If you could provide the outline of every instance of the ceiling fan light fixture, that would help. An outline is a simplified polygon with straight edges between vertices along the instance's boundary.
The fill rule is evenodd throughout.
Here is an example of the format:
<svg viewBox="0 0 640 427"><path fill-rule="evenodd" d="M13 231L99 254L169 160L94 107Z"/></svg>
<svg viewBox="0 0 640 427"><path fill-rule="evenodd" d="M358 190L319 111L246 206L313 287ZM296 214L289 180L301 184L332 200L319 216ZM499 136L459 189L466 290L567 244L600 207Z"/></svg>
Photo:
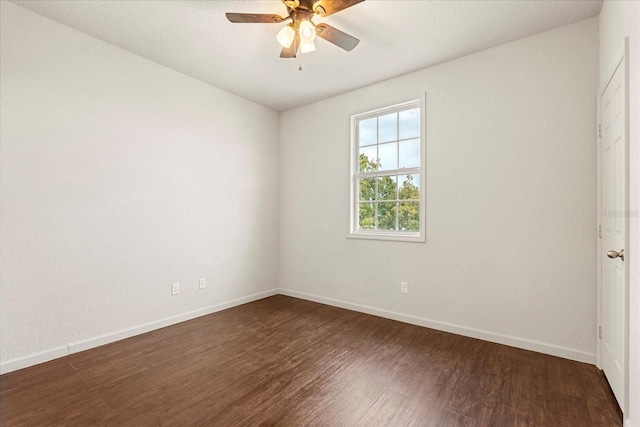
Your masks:
<svg viewBox="0 0 640 427"><path fill-rule="evenodd" d="M300 44L301 53L305 54L306 53L312 52L316 50L315 44L313 40L313 39L309 40L302 40Z"/></svg>
<svg viewBox="0 0 640 427"><path fill-rule="evenodd" d="M325 23L314 24L312 20L314 16L329 16L360 3L366 0L280 0L286 7L288 14L284 17L276 14L254 13L242 13L228 12L224 15L232 23L256 23L265 24L282 23L283 27L281 27L276 36L277 41L282 47L279 58L296 58L298 52L307 53L315 51L316 47L314 41L317 37L321 38L346 51L350 51L358 45L358 39Z"/></svg>
<svg viewBox="0 0 640 427"><path fill-rule="evenodd" d="M299 29L300 38L304 41L311 41L311 42L315 39L316 35L316 30L314 24L309 20L304 20L300 22Z"/></svg>
<svg viewBox="0 0 640 427"><path fill-rule="evenodd" d="M277 35L276 38L280 45L286 48L290 47L295 37L295 31L291 25L287 25L280 30Z"/></svg>

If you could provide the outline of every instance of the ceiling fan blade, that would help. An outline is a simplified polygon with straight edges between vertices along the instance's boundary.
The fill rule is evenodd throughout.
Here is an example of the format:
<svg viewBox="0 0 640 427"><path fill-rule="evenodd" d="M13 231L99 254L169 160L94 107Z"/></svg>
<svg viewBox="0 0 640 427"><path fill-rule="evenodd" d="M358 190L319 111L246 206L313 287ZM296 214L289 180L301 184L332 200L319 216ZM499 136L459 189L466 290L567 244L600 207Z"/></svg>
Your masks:
<svg viewBox="0 0 640 427"><path fill-rule="evenodd" d="M281 58L295 58L296 56L297 51L299 47L299 35L296 33L294 40L289 48L283 48L280 55Z"/></svg>
<svg viewBox="0 0 640 427"><path fill-rule="evenodd" d="M315 2L313 6L313 10L321 16L328 16L355 5L365 0L320 0Z"/></svg>
<svg viewBox="0 0 640 427"><path fill-rule="evenodd" d="M229 21L233 23L277 23L281 22L285 19L279 15L269 14L261 14L239 13L226 13L226 16Z"/></svg>
<svg viewBox="0 0 640 427"><path fill-rule="evenodd" d="M329 25L322 23L317 25L316 26L316 32L317 36L322 38L349 52L356 47L360 40Z"/></svg>

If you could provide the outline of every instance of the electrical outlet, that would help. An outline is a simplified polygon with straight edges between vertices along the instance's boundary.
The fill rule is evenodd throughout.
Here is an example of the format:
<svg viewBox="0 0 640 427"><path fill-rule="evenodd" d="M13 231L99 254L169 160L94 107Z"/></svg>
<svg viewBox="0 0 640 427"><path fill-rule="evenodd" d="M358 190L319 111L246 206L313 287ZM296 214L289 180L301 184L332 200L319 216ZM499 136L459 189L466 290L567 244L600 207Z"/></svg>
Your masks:
<svg viewBox="0 0 640 427"><path fill-rule="evenodd" d="M171 287L171 294L174 295L178 295L180 292L180 283L178 282L174 283L173 283Z"/></svg>
<svg viewBox="0 0 640 427"><path fill-rule="evenodd" d="M199 280L199 289L203 289L206 288L206 278L202 277Z"/></svg>
<svg viewBox="0 0 640 427"><path fill-rule="evenodd" d="M406 294L408 293L408 282L400 282L400 289L401 293Z"/></svg>

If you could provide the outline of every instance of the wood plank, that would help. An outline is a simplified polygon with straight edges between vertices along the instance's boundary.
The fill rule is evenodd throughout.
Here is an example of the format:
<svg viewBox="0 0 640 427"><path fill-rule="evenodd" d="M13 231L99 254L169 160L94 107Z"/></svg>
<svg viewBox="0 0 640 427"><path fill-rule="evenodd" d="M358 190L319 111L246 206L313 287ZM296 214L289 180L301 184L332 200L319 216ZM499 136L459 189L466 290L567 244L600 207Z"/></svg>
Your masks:
<svg viewBox="0 0 640 427"><path fill-rule="evenodd" d="M0 417L3 426L76 425L260 425L467 426L622 426L622 415L601 372L594 366L451 334L279 295L11 373L0 376Z"/></svg>

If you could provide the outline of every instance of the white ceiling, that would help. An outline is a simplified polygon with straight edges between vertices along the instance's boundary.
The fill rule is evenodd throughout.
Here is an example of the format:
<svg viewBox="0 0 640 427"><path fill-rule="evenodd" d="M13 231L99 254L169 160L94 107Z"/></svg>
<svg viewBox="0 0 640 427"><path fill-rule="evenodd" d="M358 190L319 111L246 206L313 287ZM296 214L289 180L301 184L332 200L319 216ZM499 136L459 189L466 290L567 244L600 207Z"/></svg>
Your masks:
<svg viewBox="0 0 640 427"><path fill-rule="evenodd" d="M432 1L368 0L326 18L314 17L314 23L326 22L360 39L360 44L350 53L318 38L316 51L293 59L279 59L280 47L274 37L283 24L231 24L225 17L225 12L242 12L286 14L285 6L279 1L128 1L100 0L52 1L17 1L15 3L35 12L175 70L278 111L283 111L360 87L571 23L597 16L602 6L602 0L514 0ZM303 71L297 71L302 60Z"/></svg>

